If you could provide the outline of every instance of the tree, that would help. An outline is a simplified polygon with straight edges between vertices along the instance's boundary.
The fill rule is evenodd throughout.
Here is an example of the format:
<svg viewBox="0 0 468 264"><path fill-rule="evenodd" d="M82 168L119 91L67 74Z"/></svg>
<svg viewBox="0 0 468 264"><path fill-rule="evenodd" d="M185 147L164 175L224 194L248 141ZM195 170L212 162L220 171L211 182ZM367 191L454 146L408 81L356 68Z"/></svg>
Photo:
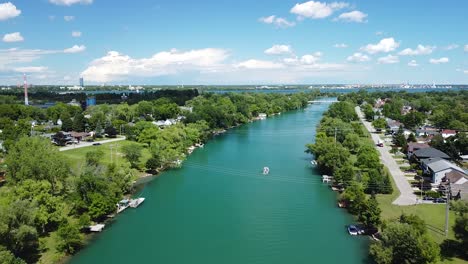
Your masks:
<svg viewBox="0 0 468 264"><path fill-rule="evenodd" d="M74 116L73 121L73 130L77 132L83 132L85 129L86 122L83 114L82 113L78 113Z"/></svg>
<svg viewBox="0 0 468 264"><path fill-rule="evenodd" d="M81 234L77 225L65 221L65 222L60 225L57 232L58 239L57 250L60 252L64 252L72 255L76 251L83 246L83 238Z"/></svg>
<svg viewBox="0 0 468 264"><path fill-rule="evenodd" d="M399 221L402 223L405 223L411 225L418 233L422 234L426 233L426 225L424 221L418 216L414 214L406 215L407 214L402 214L400 217Z"/></svg>
<svg viewBox="0 0 468 264"><path fill-rule="evenodd" d="M372 122L372 126L373 124L374 128L379 129L385 129L387 124L385 120L386 119L380 118L378 118L378 119Z"/></svg>
<svg viewBox="0 0 468 264"><path fill-rule="evenodd" d="M348 205L348 210L351 214L356 215L360 215L366 208L365 209L366 200L366 196L362 187L360 183L352 183L351 185L347 187L343 193L341 195L340 200L345 201Z"/></svg>
<svg viewBox="0 0 468 264"><path fill-rule="evenodd" d="M404 223L395 222L387 225L382 233L382 241L373 244L370 249L370 254L376 263L387 263L391 264L410 263L416 264L437 263L440 257L440 250L438 244L434 242L428 234L424 233L422 234L411 225Z"/></svg>
<svg viewBox="0 0 468 264"><path fill-rule="evenodd" d="M395 135L394 137L394 141L395 145L399 147L403 147L407 145L407 141L404 135L404 131L402 126L400 126L398 131Z"/></svg>
<svg viewBox="0 0 468 264"><path fill-rule="evenodd" d="M379 208L379 204L374 194L366 201L364 208L364 210L359 214L358 219L368 228L374 229L375 228L379 226L381 222L381 209Z"/></svg>
<svg viewBox="0 0 468 264"><path fill-rule="evenodd" d="M461 246L460 247L462 250L464 255L468 257L468 214L464 213L465 214L457 216L455 221L455 225L453 226L453 230L455 234L455 237L461 242Z"/></svg>
<svg viewBox="0 0 468 264"><path fill-rule="evenodd" d="M140 145L136 143L130 143L132 144L124 145L121 149L125 157L130 163L132 168L137 168L138 166L139 161L142 155L142 151L143 147Z"/></svg>
<svg viewBox="0 0 468 264"><path fill-rule="evenodd" d="M20 182L27 179L40 180L47 180L52 185L52 189L54 192L59 190L59 187L63 187L63 183L65 179L69 174L69 167L65 160L61 156L60 152L50 144L49 140L39 137L23 137L11 148L6 158L7 170L7 179L13 183Z"/></svg>
<svg viewBox="0 0 468 264"><path fill-rule="evenodd" d="M352 164L348 163L345 164L345 165L337 169L334 175L334 179L335 183L342 184L345 186L347 186L350 184L354 181L355 173Z"/></svg>
<svg viewBox="0 0 468 264"><path fill-rule="evenodd" d="M111 213L113 213L116 209L114 200L111 197L105 196L100 193L93 193L89 196L91 201L91 202L88 209L89 210L89 214L91 218L96 220L100 220L105 216Z"/></svg>
<svg viewBox="0 0 468 264"><path fill-rule="evenodd" d="M360 140L358 135L353 133L349 133L351 134L346 135L345 139L342 145L350 150L350 152L355 153L357 152L360 146Z"/></svg>
<svg viewBox="0 0 468 264"><path fill-rule="evenodd" d="M410 135L408 137L407 141L410 142L417 142L417 140L414 133L410 133Z"/></svg>
<svg viewBox="0 0 468 264"><path fill-rule="evenodd" d="M161 166L161 163L158 157L153 156L147 160L146 164L146 168L149 170L154 172L155 171Z"/></svg>
<svg viewBox="0 0 468 264"><path fill-rule="evenodd" d="M97 150L90 151L85 154L86 165L89 166L93 167L97 167L100 163L104 155L104 153L101 149L97 149Z"/></svg>
<svg viewBox="0 0 468 264"><path fill-rule="evenodd" d="M107 134L107 137L111 138L115 138L117 135L117 131L115 127L111 126L107 126L105 129L105 134Z"/></svg>
<svg viewBox="0 0 468 264"><path fill-rule="evenodd" d="M73 129L73 121L67 111L61 115L60 120L62 121L62 125L61 129L66 132L72 131Z"/></svg>
<svg viewBox="0 0 468 264"><path fill-rule="evenodd" d="M5 264L26 264L26 262L19 258L15 257L15 255L10 251L4 247L2 246L0 246L0 263Z"/></svg>

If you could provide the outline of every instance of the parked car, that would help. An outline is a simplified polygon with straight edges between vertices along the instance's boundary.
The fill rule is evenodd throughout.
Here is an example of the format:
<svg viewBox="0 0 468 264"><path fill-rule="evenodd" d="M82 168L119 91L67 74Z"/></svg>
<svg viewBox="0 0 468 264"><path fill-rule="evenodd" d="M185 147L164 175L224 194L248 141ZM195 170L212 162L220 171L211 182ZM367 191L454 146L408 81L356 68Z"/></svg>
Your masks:
<svg viewBox="0 0 468 264"><path fill-rule="evenodd" d="M352 235L357 235L359 234L359 230L356 226L352 225L349 225L347 228L349 234Z"/></svg>
<svg viewBox="0 0 468 264"><path fill-rule="evenodd" d="M96 143L91 144L94 146L98 146L102 144L98 142Z"/></svg>
<svg viewBox="0 0 468 264"><path fill-rule="evenodd" d="M432 201L435 199L432 197L428 196L424 196L423 199L425 201Z"/></svg>
<svg viewBox="0 0 468 264"><path fill-rule="evenodd" d="M446 203L447 201L447 199L445 198L437 198L432 201L435 203Z"/></svg>

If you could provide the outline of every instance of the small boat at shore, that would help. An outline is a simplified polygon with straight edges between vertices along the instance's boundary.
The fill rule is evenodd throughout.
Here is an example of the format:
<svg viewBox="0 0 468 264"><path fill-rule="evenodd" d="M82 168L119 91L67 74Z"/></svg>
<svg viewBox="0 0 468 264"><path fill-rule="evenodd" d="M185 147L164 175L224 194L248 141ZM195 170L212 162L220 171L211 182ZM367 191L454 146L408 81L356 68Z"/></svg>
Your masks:
<svg viewBox="0 0 468 264"><path fill-rule="evenodd" d="M265 175L269 174L269 170L270 171L268 167L264 167L263 170L263 174Z"/></svg>
<svg viewBox="0 0 468 264"><path fill-rule="evenodd" d="M119 201L117 204L117 213L120 213L129 207L129 205L130 201L127 199L126 199Z"/></svg>
<svg viewBox="0 0 468 264"><path fill-rule="evenodd" d="M131 199L129 203L129 206L133 208L137 208L139 205L145 201L145 198L141 197L136 199Z"/></svg>

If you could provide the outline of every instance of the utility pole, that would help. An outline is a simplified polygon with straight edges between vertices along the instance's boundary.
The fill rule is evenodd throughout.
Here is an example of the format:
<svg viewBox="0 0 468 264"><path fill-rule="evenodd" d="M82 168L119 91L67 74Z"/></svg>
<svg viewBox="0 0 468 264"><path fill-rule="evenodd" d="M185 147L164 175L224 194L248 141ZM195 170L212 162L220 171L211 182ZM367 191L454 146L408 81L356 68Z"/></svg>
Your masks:
<svg viewBox="0 0 468 264"><path fill-rule="evenodd" d="M446 198L447 196L446 204L445 221L445 236L448 237L449 227L449 212L451 193L451 189L450 180L448 180L448 187L446 190Z"/></svg>
<svg viewBox="0 0 468 264"><path fill-rule="evenodd" d="M337 129L335 126L334 131L334 136L335 144L336 146L337 136Z"/></svg>

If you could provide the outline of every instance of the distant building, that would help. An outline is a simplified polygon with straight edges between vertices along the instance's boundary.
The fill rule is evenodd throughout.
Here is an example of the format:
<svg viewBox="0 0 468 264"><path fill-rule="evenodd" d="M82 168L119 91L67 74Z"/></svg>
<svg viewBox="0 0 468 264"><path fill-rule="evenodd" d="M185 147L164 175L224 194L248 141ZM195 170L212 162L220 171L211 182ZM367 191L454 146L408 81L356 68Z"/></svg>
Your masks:
<svg viewBox="0 0 468 264"><path fill-rule="evenodd" d="M89 97L87 98L86 99L86 107L88 107L96 105L96 98L94 97Z"/></svg>
<svg viewBox="0 0 468 264"><path fill-rule="evenodd" d="M82 77L79 78L80 87L84 87L84 78Z"/></svg>

